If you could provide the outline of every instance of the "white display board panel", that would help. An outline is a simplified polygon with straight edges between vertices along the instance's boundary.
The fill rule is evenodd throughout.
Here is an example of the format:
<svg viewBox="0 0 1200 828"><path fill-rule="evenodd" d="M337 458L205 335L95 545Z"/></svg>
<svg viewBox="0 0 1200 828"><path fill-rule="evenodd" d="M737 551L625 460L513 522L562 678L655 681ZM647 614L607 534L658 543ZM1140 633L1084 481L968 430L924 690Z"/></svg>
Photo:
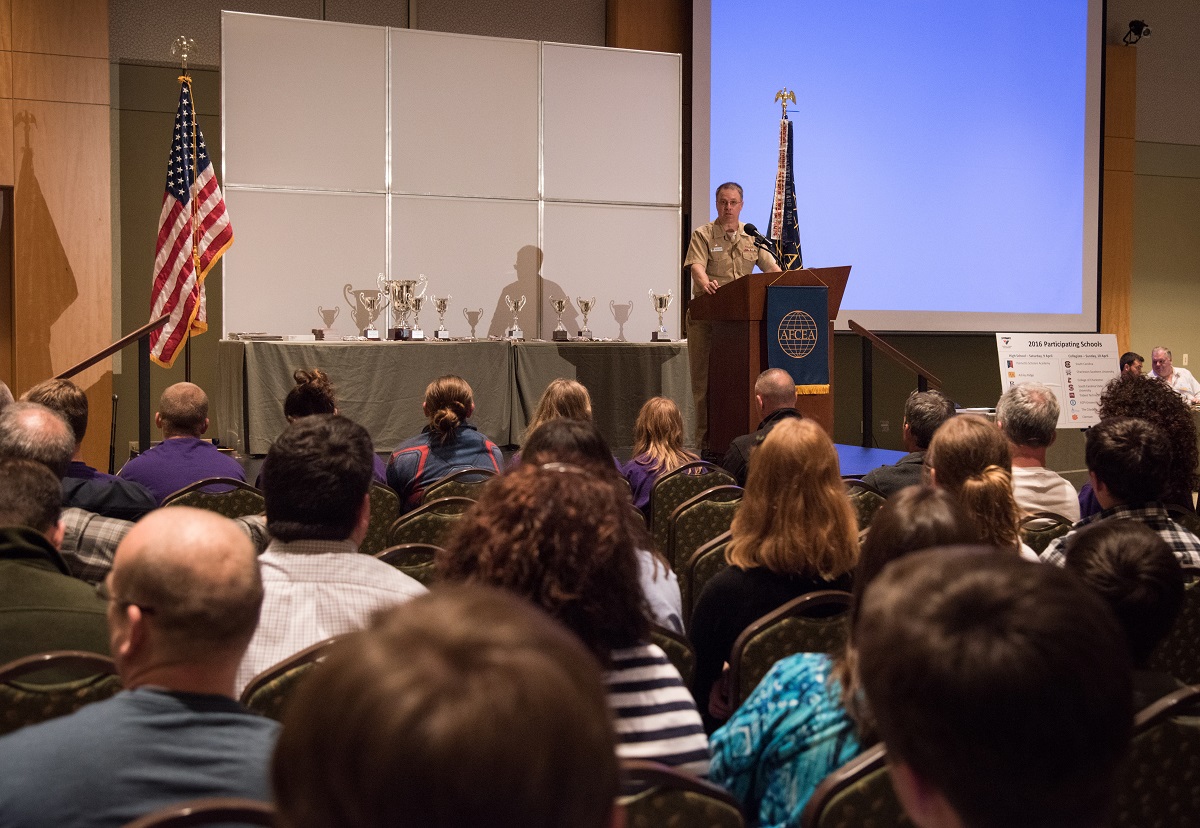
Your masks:
<svg viewBox="0 0 1200 828"><path fill-rule="evenodd" d="M996 338L1002 391L1027 382L1040 382L1052 390L1061 408L1057 428L1087 428L1100 422L1099 407L1100 399L1109 382L1119 375L1119 348L1114 334L1012 333L997 333Z"/></svg>
<svg viewBox="0 0 1200 828"><path fill-rule="evenodd" d="M224 184L382 193L386 189L388 48L386 28L225 12L222 16L222 89L224 144Z"/></svg>
<svg viewBox="0 0 1200 828"><path fill-rule="evenodd" d="M653 312L648 293L650 289L663 293L678 286L680 269L678 240L680 218L676 208L546 203L544 213L545 258L543 276L559 284L566 293L572 310L577 310L577 298L597 299L597 307L589 314L589 327L597 337L617 339L622 335L621 319L627 319L622 330L627 341L646 342L657 327L657 314ZM663 318L673 339L679 337L679 305L673 304ZM548 338L556 317L547 300L543 302L542 333ZM579 327L569 329L573 336ZM632 310L624 312L632 301Z"/></svg>
<svg viewBox="0 0 1200 828"><path fill-rule="evenodd" d="M543 82L544 190L546 199L676 205L681 201L681 56L555 44L542 44Z"/></svg>
<svg viewBox="0 0 1200 828"><path fill-rule="evenodd" d="M445 324L452 337L470 336L470 328L462 312L483 310L475 331L478 337L501 336L512 319L502 299L507 292L515 300L524 293L528 302L520 316L526 335L531 339L536 333L538 202L394 196L392 200L392 279L415 279L423 273L428 280L427 295L452 296ZM436 328L437 315L428 304L422 310L421 323L429 337Z"/></svg>
<svg viewBox="0 0 1200 828"><path fill-rule="evenodd" d="M378 195L226 189L226 200L235 228L235 243L225 255L225 282L224 323L226 332L262 332L304 335L323 325L317 308L341 307L333 329L339 336L358 333L343 289L348 283L357 289L373 288L385 266L385 196Z"/></svg>
<svg viewBox="0 0 1200 828"><path fill-rule="evenodd" d="M395 29L390 30L391 55L392 145L392 193L402 193L532 199L538 198L538 115L538 42L475 37Z"/></svg>

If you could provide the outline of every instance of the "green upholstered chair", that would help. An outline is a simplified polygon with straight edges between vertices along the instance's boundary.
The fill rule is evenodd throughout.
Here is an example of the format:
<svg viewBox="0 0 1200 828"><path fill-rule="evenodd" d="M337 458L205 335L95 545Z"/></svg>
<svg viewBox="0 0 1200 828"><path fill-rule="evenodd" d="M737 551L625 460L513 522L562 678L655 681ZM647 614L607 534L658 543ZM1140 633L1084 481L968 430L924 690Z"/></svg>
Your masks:
<svg viewBox="0 0 1200 828"><path fill-rule="evenodd" d="M22 727L72 713L89 703L111 697L123 688L112 659L98 654L81 651L51 651L14 660L0 667L0 735L12 732Z"/></svg>
<svg viewBox="0 0 1200 828"><path fill-rule="evenodd" d="M1172 629L1151 655L1148 665L1150 669L1167 672L1186 684L1193 685L1200 684L1200 568L1185 566L1184 571L1186 581L1183 605Z"/></svg>
<svg viewBox="0 0 1200 828"><path fill-rule="evenodd" d="M488 469L471 468L457 471L438 480L428 486L422 497L422 503L428 503L434 500L447 497L464 497L474 500L478 499L479 494L483 487L497 474L493 471Z"/></svg>
<svg viewBox="0 0 1200 828"><path fill-rule="evenodd" d="M676 508L669 520L665 556L677 574L681 574L694 552L707 542L729 530L736 512L740 505L743 491L739 486L721 485L706 490L692 497Z"/></svg>
<svg viewBox="0 0 1200 828"><path fill-rule="evenodd" d="M456 522L467 509L476 502L466 497L451 496L431 501L400 517L392 525L388 534L388 546L412 543L419 543L445 546L445 542Z"/></svg>
<svg viewBox="0 0 1200 828"><path fill-rule="evenodd" d="M399 497L391 488L373 482L370 488L370 519L366 536L359 548L360 553L375 555L387 546L388 531L399 515Z"/></svg>
<svg viewBox="0 0 1200 828"><path fill-rule="evenodd" d="M670 517L676 508L690 498L710 488L721 485L736 485L736 480L721 468L711 463L698 461L685 464L658 479L651 490L648 509L650 530L657 550L665 554L667 549L669 524Z"/></svg>
<svg viewBox="0 0 1200 828"><path fill-rule="evenodd" d="M650 641L659 646L679 672L686 686L690 689L694 678L696 662L696 657L694 649L690 641L684 636L670 629L657 625L651 625Z"/></svg>
<svg viewBox="0 0 1200 828"><path fill-rule="evenodd" d="M708 581L728 566L725 556L725 550L731 538L731 532L726 531L701 545L686 562L679 577L684 625L686 629L690 623L691 616L698 599Z"/></svg>
<svg viewBox="0 0 1200 828"><path fill-rule="evenodd" d="M1041 554L1054 539L1064 536L1069 532L1073 524L1070 519L1062 515L1047 511L1038 511L1027 515L1021 519L1020 532L1022 541L1036 553Z"/></svg>
<svg viewBox="0 0 1200 828"><path fill-rule="evenodd" d="M626 784L638 788L641 792L620 800L625 807L627 828L743 828L745 821L737 802L727 791L711 783L661 764L644 760L625 759L620 762Z"/></svg>
<svg viewBox="0 0 1200 828"><path fill-rule="evenodd" d="M213 511L226 517L233 518L262 514L265 512L265 501L261 492L249 484L232 478L216 477L198 481L171 494L164 499L162 506L186 506Z"/></svg>
<svg viewBox="0 0 1200 828"><path fill-rule="evenodd" d="M1200 812L1200 686L1190 686L1163 698L1136 715L1131 748L1118 778L1113 825L1119 828L1145 828L1149 826L1178 826L1195 824Z"/></svg>
<svg viewBox="0 0 1200 828"><path fill-rule="evenodd" d="M730 656L730 709L736 710L755 688L774 664L784 657L804 652L833 653L844 648L847 637L848 615L852 600L850 593L838 590L820 590L798 597L752 623L735 640Z"/></svg>
<svg viewBox="0 0 1200 828"><path fill-rule="evenodd" d="M875 514L886 500L886 496L874 487L859 478L843 478L844 485L855 511L859 530L863 530L869 526Z"/></svg>
<svg viewBox="0 0 1200 828"><path fill-rule="evenodd" d="M198 826L236 825L241 826L265 826L269 828L276 824L276 812L273 805L255 800L240 798L205 798L178 803L158 810L127 824L124 828L191 828Z"/></svg>
<svg viewBox="0 0 1200 828"><path fill-rule="evenodd" d="M886 765L886 755L883 745L875 745L833 772L818 785L801 814L800 828L911 828L912 824L904 812L893 790Z"/></svg>
<svg viewBox="0 0 1200 828"><path fill-rule="evenodd" d="M240 700L245 707L258 714L281 722L289 699L308 671L323 659L329 648L339 640L340 636L335 636L310 646L268 669L251 679L242 692Z"/></svg>
<svg viewBox="0 0 1200 828"><path fill-rule="evenodd" d="M378 553L376 557L427 586L435 580L435 559L438 552L442 551L440 546L421 543L409 543L392 546Z"/></svg>

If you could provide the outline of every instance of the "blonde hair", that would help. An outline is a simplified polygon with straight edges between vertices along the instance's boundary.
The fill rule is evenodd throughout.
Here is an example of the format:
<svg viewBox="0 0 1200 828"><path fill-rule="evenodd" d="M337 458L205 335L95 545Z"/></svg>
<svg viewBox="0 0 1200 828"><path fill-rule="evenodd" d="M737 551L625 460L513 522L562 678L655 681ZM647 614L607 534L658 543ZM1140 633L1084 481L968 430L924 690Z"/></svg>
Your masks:
<svg viewBox="0 0 1200 828"><path fill-rule="evenodd" d="M562 418L591 421L592 417L591 399L586 387L574 380L565 378L557 378L548 385L543 393L533 417L526 428L525 435L531 434L541 425L551 420Z"/></svg>
<svg viewBox="0 0 1200 828"><path fill-rule="evenodd" d="M953 494L977 525L980 533L979 541L1004 549L1020 549L1019 525L1021 512L1013 496L1010 446L1002 431L982 416L961 414L948 420L934 433L924 462L932 471L934 484Z"/></svg>
<svg viewBox="0 0 1200 828"><path fill-rule="evenodd" d="M440 442L444 443L452 439L458 427L462 425L470 414L474 406L472 389L466 381L457 375L447 375L436 379L427 386L424 399L424 410L429 418L431 430L439 437Z"/></svg>
<svg viewBox="0 0 1200 828"><path fill-rule="evenodd" d="M854 569L859 555L857 519L840 476L838 456L829 436L810 419L786 419L775 425L754 453L742 503L732 523L732 538L725 553L729 563L743 569L762 566L777 574L815 574L828 581L838 578Z"/></svg>
<svg viewBox="0 0 1200 828"><path fill-rule="evenodd" d="M700 458L683 448L683 421L681 413L675 402L668 398L658 396L650 399L642 406L634 426L634 457L644 456L649 458L649 468L660 474L666 474L686 463L695 461Z"/></svg>

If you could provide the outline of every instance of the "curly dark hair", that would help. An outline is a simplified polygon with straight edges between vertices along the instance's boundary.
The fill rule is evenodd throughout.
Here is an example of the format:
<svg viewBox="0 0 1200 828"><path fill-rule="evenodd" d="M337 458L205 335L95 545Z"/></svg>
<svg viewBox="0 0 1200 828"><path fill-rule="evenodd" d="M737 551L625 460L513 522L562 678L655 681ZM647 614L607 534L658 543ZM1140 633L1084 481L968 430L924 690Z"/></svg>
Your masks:
<svg viewBox="0 0 1200 828"><path fill-rule="evenodd" d="M485 583L520 594L574 631L606 667L613 649L633 646L646 640L649 634L649 611L639 580L638 543L646 532L617 489L603 477L568 464L523 465L488 484L477 503L462 518L435 563L440 578L447 581Z"/></svg>
<svg viewBox="0 0 1200 828"><path fill-rule="evenodd" d="M1167 479L1166 500L1192 506L1191 494L1196 488L1198 480L1196 470L1198 463L1197 433L1190 409L1180 396L1165 383L1150 376L1122 374L1110 382L1101 397L1099 409L1100 418L1131 417L1147 421L1158 427L1167 437L1172 449L1172 458Z"/></svg>

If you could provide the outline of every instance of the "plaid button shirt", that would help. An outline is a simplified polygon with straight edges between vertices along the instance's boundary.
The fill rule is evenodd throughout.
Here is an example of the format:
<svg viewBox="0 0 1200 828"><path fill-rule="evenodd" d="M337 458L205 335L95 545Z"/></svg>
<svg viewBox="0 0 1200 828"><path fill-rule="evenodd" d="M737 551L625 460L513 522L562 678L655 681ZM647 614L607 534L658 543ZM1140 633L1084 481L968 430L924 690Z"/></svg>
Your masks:
<svg viewBox="0 0 1200 828"><path fill-rule="evenodd" d="M1182 565L1200 566L1200 538L1184 528L1173 520L1162 504L1156 502L1137 506L1119 505L1078 521L1067 535L1053 540L1041 556L1042 561L1062 566L1065 562L1065 549L1068 542L1082 529L1100 521L1112 519L1126 519L1140 522L1157 533L1171 548Z"/></svg>

